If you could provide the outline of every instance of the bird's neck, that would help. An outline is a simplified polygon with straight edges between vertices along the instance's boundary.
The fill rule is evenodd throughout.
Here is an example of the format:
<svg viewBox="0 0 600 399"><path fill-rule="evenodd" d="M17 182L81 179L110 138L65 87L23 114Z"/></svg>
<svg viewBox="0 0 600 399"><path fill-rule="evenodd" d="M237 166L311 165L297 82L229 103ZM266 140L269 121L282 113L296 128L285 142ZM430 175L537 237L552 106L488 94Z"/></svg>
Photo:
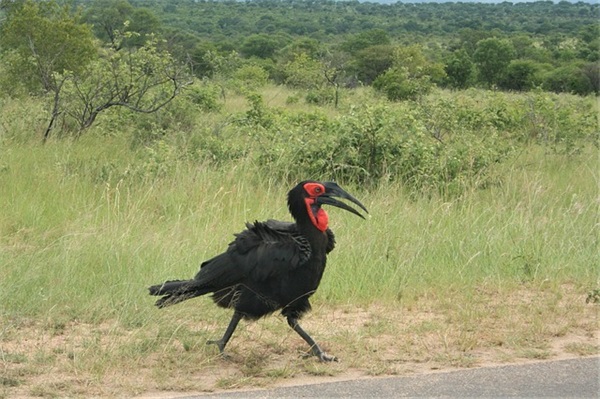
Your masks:
<svg viewBox="0 0 600 399"><path fill-rule="evenodd" d="M306 198L304 200L306 213L310 221L319 231L323 232L327 229L328 225L328 215L326 211L318 204L314 198Z"/></svg>
<svg viewBox="0 0 600 399"><path fill-rule="evenodd" d="M309 212L309 218L311 222L319 231L323 232L327 230L328 226L328 215L327 213L324 209L320 208L315 212L317 213Z"/></svg>

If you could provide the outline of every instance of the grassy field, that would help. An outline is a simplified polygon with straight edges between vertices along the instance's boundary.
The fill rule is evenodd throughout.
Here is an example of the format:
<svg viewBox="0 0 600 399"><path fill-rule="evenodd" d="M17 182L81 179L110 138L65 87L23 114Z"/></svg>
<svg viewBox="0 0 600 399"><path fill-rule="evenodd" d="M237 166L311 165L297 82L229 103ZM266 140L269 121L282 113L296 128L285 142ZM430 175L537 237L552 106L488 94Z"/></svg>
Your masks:
<svg viewBox="0 0 600 399"><path fill-rule="evenodd" d="M78 140L53 140L44 145L30 138L42 124L31 104L5 103L0 125L0 203L0 397L126 396L213 390L358 376L398 374L489 364L598 354L598 307L591 293L600 287L599 237L598 148L585 143L577 154L552 151L548 146L526 143L507 160L494 166L491 184L455 196L425 195L416 197L403 183L391 181L367 187L354 182L342 185L364 203L372 215L365 221L341 211L330 210L331 225L338 242L304 325L327 351L341 358L338 364L323 364L300 356L308 348L279 315L241 326L228 347L232 359L223 361L205 341L223 334L231 313L214 307L208 298L200 298L159 312L145 288L166 279L192 277L201 261L223 250L245 221L288 218L285 197L290 184L264 174L251 156L216 166L210 162L169 157L169 147L132 147L130 136L91 133Z"/></svg>

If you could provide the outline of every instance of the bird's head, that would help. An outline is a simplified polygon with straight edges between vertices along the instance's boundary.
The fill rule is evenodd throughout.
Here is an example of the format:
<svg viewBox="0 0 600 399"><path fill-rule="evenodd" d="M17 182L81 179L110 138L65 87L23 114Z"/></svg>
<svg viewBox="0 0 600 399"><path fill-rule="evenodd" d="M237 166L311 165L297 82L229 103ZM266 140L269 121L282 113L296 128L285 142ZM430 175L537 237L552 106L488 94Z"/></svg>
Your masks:
<svg viewBox="0 0 600 399"><path fill-rule="evenodd" d="M364 217L356 210L345 203L335 198L347 199L357 205L363 210L368 213L366 207L359 201L340 187L339 185L334 182L302 181L288 193L288 204L290 212L297 221L307 218L314 226L321 231L325 231L328 226L328 215L321 207L321 205L331 205L349 211L364 219Z"/></svg>

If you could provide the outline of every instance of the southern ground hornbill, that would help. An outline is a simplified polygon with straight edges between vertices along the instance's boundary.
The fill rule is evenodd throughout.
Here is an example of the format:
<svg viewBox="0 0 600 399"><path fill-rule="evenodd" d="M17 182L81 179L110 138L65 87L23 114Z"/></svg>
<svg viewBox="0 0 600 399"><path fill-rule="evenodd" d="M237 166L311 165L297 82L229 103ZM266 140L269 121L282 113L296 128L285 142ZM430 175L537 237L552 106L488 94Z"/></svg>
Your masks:
<svg viewBox="0 0 600 399"><path fill-rule="evenodd" d="M327 254L334 249L334 233L328 227L328 216L321 205L333 205L363 217L358 211L333 197L346 199L356 204L366 212L366 208L355 198L333 182L303 181L288 193L288 206L295 223L270 220L246 224L247 229L236 235L225 252L202 263L199 271L192 280L169 281L149 288L151 295L162 296L155 304L160 308L212 292L212 300L220 307L235 309L229 325L222 338L208 343L217 345L222 354L241 318L254 320L280 309L291 328L295 331L309 344L311 353L323 361L331 361L337 359L325 353L298 323L299 318L311 308L309 298L317 289L325 268Z"/></svg>

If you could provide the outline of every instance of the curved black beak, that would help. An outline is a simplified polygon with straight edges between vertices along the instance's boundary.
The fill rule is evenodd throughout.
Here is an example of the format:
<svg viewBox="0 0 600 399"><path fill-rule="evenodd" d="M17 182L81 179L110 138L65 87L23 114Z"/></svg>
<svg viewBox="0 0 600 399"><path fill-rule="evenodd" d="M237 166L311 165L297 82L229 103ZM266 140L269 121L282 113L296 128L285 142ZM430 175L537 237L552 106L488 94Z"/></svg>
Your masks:
<svg viewBox="0 0 600 399"><path fill-rule="evenodd" d="M325 182L321 184L325 187L325 193L320 196L316 198L316 203L321 204L333 205L337 207L348 211L364 219L364 216L356 210L345 203L338 200L332 197L336 197L346 199L352 202L357 205L368 214L368 211L364 205L358 200L354 197L341 188L337 183L333 182Z"/></svg>

